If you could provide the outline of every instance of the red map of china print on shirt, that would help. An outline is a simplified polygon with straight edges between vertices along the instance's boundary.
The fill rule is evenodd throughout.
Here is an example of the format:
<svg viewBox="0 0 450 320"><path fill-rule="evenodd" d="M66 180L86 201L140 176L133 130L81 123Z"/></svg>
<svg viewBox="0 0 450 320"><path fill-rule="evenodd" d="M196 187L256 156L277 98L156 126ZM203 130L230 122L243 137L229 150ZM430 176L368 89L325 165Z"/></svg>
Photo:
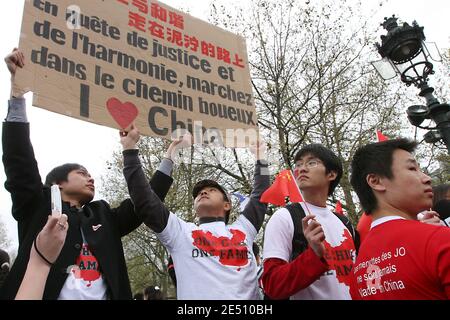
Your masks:
<svg viewBox="0 0 450 320"><path fill-rule="evenodd" d="M92 282L100 278L100 272L98 271L99 267L97 259L95 257L89 249L89 245L85 244L84 243L80 253L76 261L76 267L71 270L74 275L76 279L81 279L88 282L86 286L89 287L91 286Z"/></svg>
<svg viewBox="0 0 450 320"><path fill-rule="evenodd" d="M324 243L325 247L325 253L324 257L327 262L329 266L330 270L335 270L338 282L350 286L351 281L353 274L352 269L354 258L356 252L352 237L349 231L346 227L342 235L343 239L339 246L332 247L325 239Z"/></svg>
<svg viewBox="0 0 450 320"><path fill-rule="evenodd" d="M214 237L211 232L205 232L201 230L196 230L192 231L193 245L199 249L205 251L211 255L219 257L219 262L223 265L241 267L248 264L248 250L244 242L246 237L245 233L239 230L229 229L232 235L231 239L227 237Z"/></svg>

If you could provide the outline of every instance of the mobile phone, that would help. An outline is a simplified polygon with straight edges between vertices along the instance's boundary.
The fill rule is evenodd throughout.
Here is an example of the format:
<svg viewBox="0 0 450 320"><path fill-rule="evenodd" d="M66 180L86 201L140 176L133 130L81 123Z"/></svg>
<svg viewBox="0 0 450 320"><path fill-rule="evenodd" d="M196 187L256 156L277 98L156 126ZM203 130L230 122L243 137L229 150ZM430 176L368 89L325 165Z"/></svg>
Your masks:
<svg viewBox="0 0 450 320"><path fill-rule="evenodd" d="M55 211L60 212L58 213L62 214L62 203L60 190L58 184L57 186L56 184L51 186L51 208L52 212Z"/></svg>

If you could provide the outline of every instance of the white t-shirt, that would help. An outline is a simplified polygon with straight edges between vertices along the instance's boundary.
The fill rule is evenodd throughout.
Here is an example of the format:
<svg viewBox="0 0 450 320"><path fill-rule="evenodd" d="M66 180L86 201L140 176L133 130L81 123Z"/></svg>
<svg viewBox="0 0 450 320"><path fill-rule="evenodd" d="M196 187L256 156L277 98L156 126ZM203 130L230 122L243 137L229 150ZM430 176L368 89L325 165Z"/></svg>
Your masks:
<svg viewBox="0 0 450 320"><path fill-rule="evenodd" d="M349 292L352 273L351 269L355 259L355 248L353 240L349 231L341 221L327 208L318 207L308 203L307 205L311 214L315 215L317 220L321 225L324 231L326 252L324 256L330 266L330 270L326 272L317 280L308 287L294 294L290 299L295 300L310 300L329 299L346 300L352 299ZM273 258L278 258L283 260L289 262L292 252L292 240L294 232L294 227L291 215L287 209L281 208L274 213L266 226L264 240L264 259ZM301 204L306 214L309 214L303 202Z"/></svg>
<svg viewBox="0 0 450 320"><path fill-rule="evenodd" d="M231 225L227 225L223 222L219 221L198 225L183 221L174 214L170 213L167 226L161 233L157 234L158 238L168 250L172 256L177 279L177 299L182 300L186 299L203 300L233 299L246 300L256 300L260 298L258 294L257 271L256 262L252 250L253 241L257 234L256 230L249 220L242 215Z"/></svg>
<svg viewBox="0 0 450 320"><path fill-rule="evenodd" d="M99 262L89 249L89 245L87 243L83 243L80 253L79 257L78 257L74 266L69 266L67 271L69 274L59 295L58 300L107 300L107 288L106 283L99 269ZM83 235L83 242L85 241Z"/></svg>

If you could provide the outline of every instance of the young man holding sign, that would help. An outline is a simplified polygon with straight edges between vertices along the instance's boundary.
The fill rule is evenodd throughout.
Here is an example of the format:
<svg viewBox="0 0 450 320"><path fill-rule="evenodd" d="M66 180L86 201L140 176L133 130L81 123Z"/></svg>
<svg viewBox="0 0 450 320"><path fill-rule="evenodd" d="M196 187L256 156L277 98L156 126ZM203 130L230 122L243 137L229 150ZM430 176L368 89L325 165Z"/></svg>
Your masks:
<svg viewBox="0 0 450 320"><path fill-rule="evenodd" d="M25 273L30 254L30 250L38 233L46 223L51 204L50 197L50 188L52 184L58 184L61 191L62 205L62 212L68 216L68 231L65 243L56 261L50 261L49 257L40 256L51 267L43 296L44 299L131 299L132 295L121 241L121 237L136 229L142 222L142 218L138 216L130 199L125 200L116 208L111 208L104 200L92 201L95 192L94 181L87 170L83 166L76 164L65 164L54 169L47 176L45 185L42 184L29 135L29 124L26 117L25 100L21 97L10 97L8 114L3 125L3 161L7 179L4 187L12 194L12 214L18 223L19 241L19 250L17 258L4 284L0 290L2 299L11 299L15 297ZM170 174L172 164L168 159L161 162L160 171L156 171L151 183L159 199L163 200L169 189L172 182ZM16 48L5 60L13 80L17 69L24 66L24 55ZM129 176L125 176L128 184ZM124 151L125 157L128 151Z"/></svg>
<svg viewBox="0 0 450 320"><path fill-rule="evenodd" d="M125 158L126 162L124 168L125 175L133 177L129 185L129 192L138 213L143 215L145 224L155 232L158 238L168 250L173 258L177 280L177 298L201 300L234 299L246 300L251 299L259 299L257 279L257 267L252 247L255 238L263 222L267 206L259 201L261 195L269 185L269 176L266 162L262 155L262 146L257 147L255 151L257 160L254 179L254 187L248 204L234 223L227 225L231 207L230 196L222 186L213 180L202 180L193 187L194 209L199 219L199 224L185 222L167 209L146 181L135 147L139 137L137 129L133 128L121 141L128 155L134 151L134 158Z"/></svg>

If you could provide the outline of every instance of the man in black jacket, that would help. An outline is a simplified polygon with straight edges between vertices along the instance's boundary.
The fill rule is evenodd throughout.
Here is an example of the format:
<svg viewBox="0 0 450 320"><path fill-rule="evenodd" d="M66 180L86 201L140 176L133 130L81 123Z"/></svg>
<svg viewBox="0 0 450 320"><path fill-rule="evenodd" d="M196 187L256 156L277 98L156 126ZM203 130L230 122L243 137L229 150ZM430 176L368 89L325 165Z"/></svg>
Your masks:
<svg viewBox="0 0 450 320"><path fill-rule="evenodd" d="M12 195L12 215L18 221L19 243L19 250L17 258L0 292L0 299L14 299L25 272L29 258L30 250L34 240L39 251L39 242L36 236L45 224L50 211L50 184L59 184L63 205L62 211L68 216L69 229L64 246L56 261L48 261L44 255L40 255L51 267L44 293L43 299L131 299L132 295L121 241L121 237L133 231L142 223L142 219L137 215L130 199L125 200L116 208L111 208L106 201L92 201L95 192L94 181L86 169L78 164L66 164L52 170L47 177L45 186L42 184L29 135L29 124L26 119L25 100L21 97L10 97L7 119L3 125L3 161L7 179L4 186ZM169 190L172 181L170 174L170 160L162 160L160 171L156 171L150 183L162 201ZM24 55L16 49L4 59L13 78L18 67L22 67L24 63ZM123 150L125 166L129 158L134 156L137 150ZM125 176L128 184L130 176Z"/></svg>

